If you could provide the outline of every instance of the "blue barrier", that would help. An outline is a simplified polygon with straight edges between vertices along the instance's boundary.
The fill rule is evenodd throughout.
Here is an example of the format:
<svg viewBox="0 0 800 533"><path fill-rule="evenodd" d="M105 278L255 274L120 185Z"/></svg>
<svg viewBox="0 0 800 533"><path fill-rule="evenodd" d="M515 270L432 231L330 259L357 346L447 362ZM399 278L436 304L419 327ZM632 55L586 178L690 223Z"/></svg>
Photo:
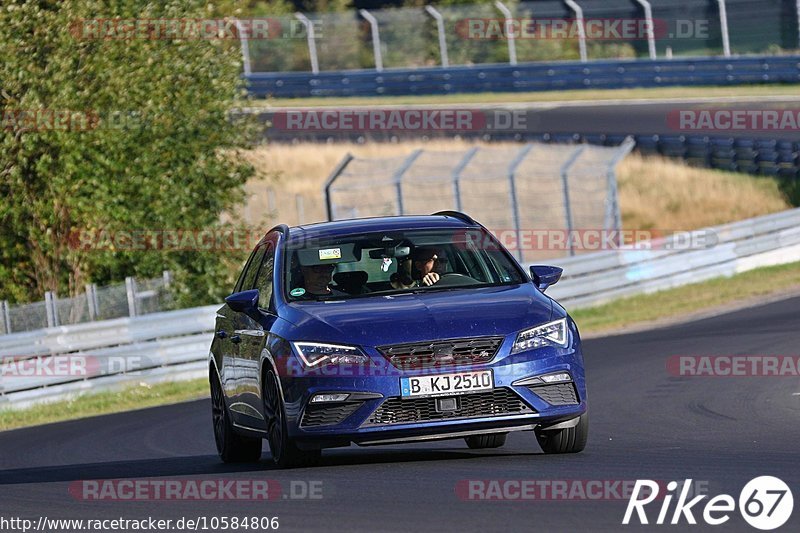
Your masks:
<svg viewBox="0 0 800 533"><path fill-rule="evenodd" d="M323 72L318 74L298 72L255 73L245 76L250 94L256 97L269 96L291 98L337 96L374 96L495 92L517 92L595 88L615 88L690 85L729 85L767 83L800 83L800 56L788 56L753 56L730 58L708 57L685 59L671 59L597 60L584 63L575 61L563 62L541 62L513 65L499 64L467 66L445 68L393 69L380 72L365 70Z"/></svg>

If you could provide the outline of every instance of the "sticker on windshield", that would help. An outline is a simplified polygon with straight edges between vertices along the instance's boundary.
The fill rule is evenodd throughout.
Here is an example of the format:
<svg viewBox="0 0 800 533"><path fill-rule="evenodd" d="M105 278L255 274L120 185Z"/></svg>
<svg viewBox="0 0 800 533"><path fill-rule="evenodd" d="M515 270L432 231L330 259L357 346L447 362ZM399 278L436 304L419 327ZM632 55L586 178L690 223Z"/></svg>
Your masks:
<svg viewBox="0 0 800 533"><path fill-rule="evenodd" d="M290 295L296 297L304 295L306 291L302 288L295 288L290 291Z"/></svg>
<svg viewBox="0 0 800 533"><path fill-rule="evenodd" d="M319 249L319 260L326 260L339 259L342 257L340 248L333 248L329 249Z"/></svg>

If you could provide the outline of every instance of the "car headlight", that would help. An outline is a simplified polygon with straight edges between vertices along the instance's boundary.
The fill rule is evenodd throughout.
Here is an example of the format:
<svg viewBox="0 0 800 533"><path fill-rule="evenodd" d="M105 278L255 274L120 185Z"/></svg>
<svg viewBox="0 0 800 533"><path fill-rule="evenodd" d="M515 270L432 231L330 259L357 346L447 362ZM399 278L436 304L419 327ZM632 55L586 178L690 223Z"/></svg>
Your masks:
<svg viewBox="0 0 800 533"><path fill-rule="evenodd" d="M368 362L367 356L363 354L359 348L353 346L339 345L309 342L292 342L294 347L305 366L311 368L326 364L356 364Z"/></svg>
<svg viewBox="0 0 800 533"><path fill-rule="evenodd" d="M566 318L564 318L522 331L518 334L511 351L511 354L534 349L544 346L553 346L568 347L567 323Z"/></svg>

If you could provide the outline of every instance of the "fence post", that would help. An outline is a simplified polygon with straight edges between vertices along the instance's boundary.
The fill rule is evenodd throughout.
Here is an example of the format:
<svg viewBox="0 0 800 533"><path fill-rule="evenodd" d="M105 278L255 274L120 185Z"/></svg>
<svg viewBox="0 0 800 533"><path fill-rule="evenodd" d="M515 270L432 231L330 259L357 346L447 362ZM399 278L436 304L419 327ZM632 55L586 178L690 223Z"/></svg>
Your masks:
<svg viewBox="0 0 800 533"><path fill-rule="evenodd" d="M129 312L129 316L133 317L137 316L136 305L136 290L135 279L132 277L126 277L125 281L127 297Z"/></svg>
<svg viewBox="0 0 800 533"><path fill-rule="evenodd" d="M518 201L516 191L516 182L515 175L517 168L533 148L533 144L529 143L522 147L509 165L508 170L508 174L513 223L515 232L517 257L521 263L523 260L523 253L521 247L521 228Z"/></svg>
<svg viewBox="0 0 800 533"><path fill-rule="evenodd" d="M0 311L3 316L3 321L5 332L5 334L10 334L11 332L10 309L9 306L8 301L4 300L0 304Z"/></svg>
<svg viewBox="0 0 800 533"><path fill-rule="evenodd" d="M562 166L560 172L562 183L563 198L565 209L565 213L567 232L567 239L570 257L575 255L572 236L573 228L573 223L570 197L568 179L568 173L569 169L583 152L586 146L581 144L569 157Z"/></svg>
<svg viewBox="0 0 800 533"><path fill-rule="evenodd" d="M328 221L333 221L334 217L333 206L331 196L331 187L339 176L353 159L353 154L347 153L334 169L325 182L324 189L327 215Z"/></svg>
<svg viewBox="0 0 800 533"><path fill-rule="evenodd" d="M607 175L607 186L606 215L604 225L606 230L614 230L618 232L622 229L621 218L618 201L616 166L632 151L636 144L633 137L629 136L619 145L619 149L614 155L608 164ZM622 244L622 239L618 236L618 245Z"/></svg>
<svg viewBox="0 0 800 533"><path fill-rule="evenodd" d="M462 210L462 206L460 186L460 176L462 171L469 163L478 151L479 147L474 147L469 150L454 169L452 173L453 188L456 206L455 208L458 212Z"/></svg>
<svg viewBox="0 0 800 533"><path fill-rule="evenodd" d="M725 57L729 57L731 55L730 48L728 27L726 5L725 0L717 0L718 2L720 17L721 34L723 47L723 52Z"/></svg>
<svg viewBox="0 0 800 533"><path fill-rule="evenodd" d="M636 0L643 7L647 26L647 32L648 48L650 59L656 59L657 55L656 52L654 32L654 21L653 21L651 4L646 0Z"/></svg>
<svg viewBox="0 0 800 533"><path fill-rule="evenodd" d="M509 55L509 64L513 65L517 65L517 59L515 37L513 30L512 12L499 0L495 0L495 6L503 15L505 19L504 23Z"/></svg>
<svg viewBox="0 0 800 533"><path fill-rule="evenodd" d="M441 66L445 68L449 67L449 61L447 48L445 26L443 17L440 12L430 5L426 5L425 8L426 12L432 16L436 20L440 54Z"/></svg>
<svg viewBox="0 0 800 533"><path fill-rule="evenodd" d="M162 277L164 284L165 288L169 288L172 282L172 275L170 271L166 270L162 272Z"/></svg>
<svg viewBox="0 0 800 533"><path fill-rule="evenodd" d="M423 149L417 149L408 156L394 174L393 179L396 189L398 214L403 215L404 211L402 187L402 178L405 173L419 156L423 153Z"/></svg>
<svg viewBox="0 0 800 533"><path fill-rule="evenodd" d="M583 12L581 7L573 0L565 0L566 5L574 11L578 28L579 50L581 61L585 62L587 61L586 40Z"/></svg>
<svg viewBox="0 0 800 533"><path fill-rule="evenodd" d="M238 18L235 22L239 36L240 42L243 61L243 69L246 76L252 75L251 64L251 60L249 50L249 42L242 25Z"/></svg>
<svg viewBox="0 0 800 533"><path fill-rule="evenodd" d="M88 312L90 321L95 321L98 315L97 304L95 289L95 285L90 283L85 285L85 291L87 303Z"/></svg>
<svg viewBox="0 0 800 533"><path fill-rule="evenodd" d="M58 321L57 304L56 306L57 298L55 293L50 291L45 291L45 304L47 323L48 327L55 327L59 325Z"/></svg>
<svg viewBox="0 0 800 533"><path fill-rule="evenodd" d="M303 196L300 194L296 194L295 197L296 208L298 217L298 223L302 225L305 221L304 210L304 205Z"/></svg>
<svg viewBox="0 0 800 533"><path fill-rule="evenodd" d="M312 73L317 74L319 73L319 68L315 37L315 30L312 21L304 14L296 11L295 16L303 24L306 29L307 35L307 41L309 52Z"/></svg>
<svg viewBox="0 0 800 533"><path fill-rule="evenodd" d="M367 20L370 25L371 31L374 58L375 62L375 67L378 72L383 71L382 53L379 32L378 20L368 11L364 9L360 9L359 12L363 18Z"/></svg>

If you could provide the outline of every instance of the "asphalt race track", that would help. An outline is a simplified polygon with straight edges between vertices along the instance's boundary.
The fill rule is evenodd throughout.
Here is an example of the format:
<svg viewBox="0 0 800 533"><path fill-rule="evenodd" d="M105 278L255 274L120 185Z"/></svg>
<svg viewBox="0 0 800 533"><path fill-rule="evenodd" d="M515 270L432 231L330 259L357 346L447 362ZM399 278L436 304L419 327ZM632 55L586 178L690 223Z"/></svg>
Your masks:
<svg viewBox="0 0 800 533"><path fill-rule="evenodd" d="M797 377L674 377L665 370L669 355L713 355L798 354L800 323L800 297L664 329L585 341L591 417L590 439L585 453L569 456L543 456L530 432L511 434L505 447L489 451L470 451L461 440L416 445L328 450L320 468L275 472L264 462L257 466L226 466L217 461L213 441L208 400L0 433L0 516L80 518L170 518L205 516L279 516L280 530L369 531L612 531L641 528L620 525L628 501L622 499L551 501L464 501L454 491L459 480L633 480L644 477L665 482L690 478L703 482L711 496L726 493L737 499L746 481L761 475L776 475L795 489L794 500L800 499L800 466L797 461L800 442L800 384ZM79 501L68 492L71 482L111 478L276 479L285 490L292 481L322 481L321 499L251 501ZM756 531L735 511L723 527L681 525L679 531ZM800 513L797 509L781 531L799 531ZM648 507L648 516L654 521L661 503ZM694 514L702 525L702 508Z"/></svg>

